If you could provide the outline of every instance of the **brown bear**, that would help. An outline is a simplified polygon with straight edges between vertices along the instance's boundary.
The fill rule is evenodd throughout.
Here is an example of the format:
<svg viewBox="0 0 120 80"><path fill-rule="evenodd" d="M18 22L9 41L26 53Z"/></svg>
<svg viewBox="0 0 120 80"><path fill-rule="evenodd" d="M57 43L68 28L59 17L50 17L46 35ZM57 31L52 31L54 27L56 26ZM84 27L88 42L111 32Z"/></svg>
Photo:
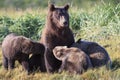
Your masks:
<svg viewBox="0 0 120 80"><path fill-rule="evenodd" d="M67 72L81 74L85 71L90 68L92 68L92 65L90 59L87 54L84 53L81 49L73 47L67 48L67 46L57 46L53 49L53 53L56 58L61 61L62 61L62 64L59 70L59 72L63 71L64 70L69 71Z"/></svg>
<svg viewBox="0 0 120 80"><path fill-rule="evenodd" d="M111 64L111 60L109 56L107 51L101 46L97 43L95 42L83 41L80 39L70 47L76 47L82 50L90 57L92 65L94 66L92 67L99 67L105 65L108 67L106 68L110 68L112 63Z"/></svg>
<svg viewBox="0 0 120 80"><path fill-rule="evenodd" d="M45 57L45 63L47 71L48 72L54 72L58 71L59 68L61 64L61 61L60 61L54 57L52 50L53 50L55 46L65 46L63 45L70 47L68 46L72 45L73 42L74 44L74 39L73 34L69 27L69 16L68 12L69 6L68 4L64 6L60 7L57 7L52 4L50 4L49 7L47 18L45 26L43 31L42 34L40 42L44 44L46 48Z"/></svg>
<svg viewBox="0 0 120 80"><path fill-rule="evenodd" d="M29 64L28 62L29 58L29 54L38 54L45 55L43 54L45 50L44 44L43 46L41 43L35 42L23 36L19 36L14 33L10 33L12 34L7 35L4 39L2 43L2 47L3 61L3 65L5 69L9 69L7 68L13 69L15 64L15 60L18 60L23 67L28 73L29 71Z"/></svg>

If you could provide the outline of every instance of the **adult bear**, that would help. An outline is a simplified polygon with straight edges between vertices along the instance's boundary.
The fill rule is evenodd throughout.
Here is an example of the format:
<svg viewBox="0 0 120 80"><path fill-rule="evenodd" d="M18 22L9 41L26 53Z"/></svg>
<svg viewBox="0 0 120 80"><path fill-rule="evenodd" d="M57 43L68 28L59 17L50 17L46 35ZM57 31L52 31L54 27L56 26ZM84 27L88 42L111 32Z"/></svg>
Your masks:
<svg viewBox="0 0 120 80"><path fill-rule="evenodd" d="M109 68L110 68L112 63L108 53L105 49L105 48L102 47L102 46L95 42L84 41L80 39L70 47L76 47L81 49L82 50L90 57L92 65L94 66L92 67L100 67L104 65L106 65L108 69Z"/></svg>
<svg viewBox="0 0 120 80"><path fill-rule="evenodd" d="M3 61L3 65L5 69L9 69L7 68L13 69L15 64L15 60L18 60L23 67L28 73L29 71L29 62L28 64L29 58L29 54L39 54L44 55L40 53L44 53L45 49L44 45L41 44L37 42L35 42L23 36L19 36L13 33L12 33L8 35L4 38L4 39L2 43L2 47Z"/></svg>
<svg viewBox="0 0 120 80"><path fill-rule="evenodd" d="M54 47L59 46L68 46L68 47L74 43L74 39L73 34L69 27L69 16L68 12L69 6L68 4L64 6L58 7L57 7L52 4L50 4L49 7L47 18L46 23L44 29L42 33L41 40L40 42L44 44L46 48L45 57L45 63L47 71L48 72L53 72L58 71L59 68L61 64L61 61L57 60L53 54L52 49L53 51Z"/></svg>

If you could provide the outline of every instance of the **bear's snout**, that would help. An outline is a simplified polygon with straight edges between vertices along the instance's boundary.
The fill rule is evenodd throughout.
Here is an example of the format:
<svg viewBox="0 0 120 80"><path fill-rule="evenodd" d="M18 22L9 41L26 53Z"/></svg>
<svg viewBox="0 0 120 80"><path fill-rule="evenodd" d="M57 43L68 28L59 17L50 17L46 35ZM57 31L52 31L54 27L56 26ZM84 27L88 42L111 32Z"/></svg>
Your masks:
<svg viewBox="0 0 120 80"><path fill-rule="evenodd" d="M68 21L66 17L65 16L61 16L60 19L60 25L63 27L67 27L68 25Z"/></svg>

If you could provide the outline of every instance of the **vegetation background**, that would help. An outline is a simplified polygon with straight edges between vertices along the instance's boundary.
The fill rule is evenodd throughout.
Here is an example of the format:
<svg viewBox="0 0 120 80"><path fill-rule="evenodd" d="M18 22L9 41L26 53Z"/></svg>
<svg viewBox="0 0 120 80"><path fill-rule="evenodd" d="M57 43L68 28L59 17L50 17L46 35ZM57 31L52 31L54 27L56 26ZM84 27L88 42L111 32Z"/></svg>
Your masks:
<svg viewBox="0 0 120 80"><path fill-rule="evenodd" d="M97 68L93 70L89 70L83 74L81 75L74 75L76 74L71 75L66 72L60 73L62 74L55 73L53 74L41 73L38 71L34 72L36 74L26 75L25 71L22 70L22 68L18 62L16 62L16 68L13 70L5 71L2 65L2 58L1 45L0 48L0 80L119 80L120 78L120 0L0 0L0 43L2 43L2 41L6 35L12 32L14 32L18 34L23 35L36 41L39 41L41 34L43 28L45 23L47 12L47 7L49 2L53 3L60 6L65 4L68 3L70 4L69 15L70 13L70 27L74 33L75 37L75 40L82 38L83 40L94 41L98 43L102 46L105 47L108 52L113 63L112 65L112 69L111 70L107 70L104 66L100 68Z"/></svg>

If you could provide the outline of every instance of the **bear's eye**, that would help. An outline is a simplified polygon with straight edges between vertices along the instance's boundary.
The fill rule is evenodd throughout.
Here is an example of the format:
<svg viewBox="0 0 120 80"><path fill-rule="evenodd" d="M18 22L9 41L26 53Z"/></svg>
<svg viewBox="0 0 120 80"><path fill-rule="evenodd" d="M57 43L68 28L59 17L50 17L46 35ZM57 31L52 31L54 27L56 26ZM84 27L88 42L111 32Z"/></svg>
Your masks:
<svg viewBox="0 0 120 80"><path fill-rule="evenodd" d="M60 17L59 12L56 11L53 16L59 20Z"/></svg>
<svg viewBox="0 0 120 80"><path fill-rule="evenodd" d="M63 15L63 11L62 10L58 10L57 13L57 15L62 16Z"/></svg>

